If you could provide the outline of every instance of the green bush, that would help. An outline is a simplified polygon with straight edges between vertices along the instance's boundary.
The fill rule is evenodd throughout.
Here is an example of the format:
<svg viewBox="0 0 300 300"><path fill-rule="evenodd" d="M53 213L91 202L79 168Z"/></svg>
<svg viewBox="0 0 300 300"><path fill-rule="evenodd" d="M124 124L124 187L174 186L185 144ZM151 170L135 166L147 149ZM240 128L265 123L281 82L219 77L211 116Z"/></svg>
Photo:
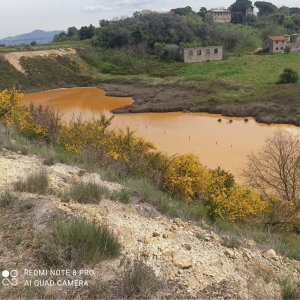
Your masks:
<svg viewBox="0 0 300 300"><path fill-rule="evenodd" d="M286 46L284 49L284 51L287 55L288 54L291 52L291 47L290 46Z"/></svg>
<svg viewBox="0 0 300 300"><path fill-rule="evenodd" d="M4 207L8 206L13 203L17 200L17 197L14 195L8 190L4 191L0 196L0 207Z"/></svg>
<svg viewBox="0 0 300 300"><path fill-rule="evenodd" d="M282 71L284 72L280 75L278 83L280 84L295 83L299 81L299 73L297 71L290 68L286 68Z"/></svg>
<svg viewBox="0 0 300 300"><path fill-rule="evenodd" d="M130 191L124 189L120 191L113 194L112 198L118 200L123 203L128 204L130 201L130 195L131 195Z"/></svg>
<svg viewBox="0 0 300 300"><path fill-rule="evenodd" d="M101 72L105 74L114 72L119 70L119 66L118 68L116 65L109 62L105 62L103 63L102 63L100 68Z"/></svg>
<svg viewBox="0 0 300 300"><path fill-rule="evenodd" d="M239 249L241 245L241 244L237 239L233 237L226 236L222 238L221 244L226 247L230 248L234 248Z"/></svg>
<svg viewBox="0 0 300 300"><path fill-rule="evenodd" d="M160 284L158 279L151 268L145 265L139 261L135 261L131 267L128 263L124 268L122 276L122 284L124 296L128 298L139 298L144 299L148 298L159 290Z"/></svg>
<svg viewBox="0 0 300 300"><path fill-rule="evenodd" d="M33 193L40 194L46 194L48 190L49 182L48 184L48 179L46 173L42 172L37 173L29 175L26 180L22 180L18 181L14 184L14 187L16 191Z"/></svg>
<svg viewBox="0 0 300 300"><path fill-rule="evenodd" d="M68 199L72 198L80 203L88 204L89 203L99 203L103 194L108 193L108 190L94 183L90 182L86 183L85 182L81 182L71 186L70 190L63 193L62 194L61 196L64 202L68 202Z"/></svg>
<svg viewBox="0 0 300 300"><path fill-rule="evenodd" d="M281 290L282 298L285 300L296 299L300 299L300 289L299 282L293 282L291 279L287 278L279 278L278 280L280 287L281 285Z"/></svg>
<svg viewBox="0 0 300 300"><path fill-rule="evenodd" d="M49 235L45 237L45 242L41 250L41 253L44 260L49 266L58 265L66 261L79 265L84 262L97 263L105 259L115 257L119 255L121 250L121 246L112 231L105 225L98 225L83 218L78 218L72 217L71 219L66 221L61 218L57 218L52 225L52 231Z"/></svg>

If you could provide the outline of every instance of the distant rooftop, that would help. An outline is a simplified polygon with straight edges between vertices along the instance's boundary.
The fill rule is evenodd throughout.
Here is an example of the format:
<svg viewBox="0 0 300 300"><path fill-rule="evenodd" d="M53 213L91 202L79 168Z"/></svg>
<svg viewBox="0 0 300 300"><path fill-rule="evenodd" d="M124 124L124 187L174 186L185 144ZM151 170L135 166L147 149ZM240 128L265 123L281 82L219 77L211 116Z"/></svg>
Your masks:
<svg viewBox="0 0 300 300"><path fill-rule="evenodd" d="M172 14L172 15L176 13L172 11L173 12L169 11L171 12L158 12L158 14Z"/></svg>
<svg viewBox="0 0 300 300"><path fill-rule="evenodd" d="M269 38L274 41L278 41L287 40L287 38L283 36L270 36L267 38Z"/></svg>

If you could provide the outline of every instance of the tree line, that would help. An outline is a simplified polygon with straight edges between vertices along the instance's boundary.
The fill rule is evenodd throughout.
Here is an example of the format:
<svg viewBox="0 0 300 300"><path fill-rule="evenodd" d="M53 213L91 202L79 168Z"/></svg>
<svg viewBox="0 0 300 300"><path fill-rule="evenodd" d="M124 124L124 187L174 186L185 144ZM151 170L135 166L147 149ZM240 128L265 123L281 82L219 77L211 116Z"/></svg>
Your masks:
<svg viewBox="0 0 300 300"><path fill-rule="evenodd" d="M90 39L93 45L102 47L108 49L119 49L122 47L136 47L143 44L143 48L147 48L145 52L149 54L168 53L167 48L171 51L175 51L175 46L189 44L193 44L199 46L222 45L225 51L233 52L238 49L244 51L255 47L255 38L263 39L270 35L275 35L287 33L293 33L300 29L300 9L296 7L291 8L283 6L278 8L273 4L269 2L257 1L253 3L249 0L237 0L228 8L232 13L232 23L248 25L258 29L258 36L254 37L248 33L236 30L232 27L228 26L229 28L217 26L207 12L207 7L201 7L197 13L189 6L181 8L174 8L167 14L159 14L158 12L147 10L136 12L131 17L119 18L115 18L111 21L103 19L99 21L99 27L91 26L82 26L79 30L75 26L68 28L68 33L62 32L54 37L54 42L61 42L71 40L83 40ZM253 9L253 5L259 9L258 17L248 12Z"/></svg>

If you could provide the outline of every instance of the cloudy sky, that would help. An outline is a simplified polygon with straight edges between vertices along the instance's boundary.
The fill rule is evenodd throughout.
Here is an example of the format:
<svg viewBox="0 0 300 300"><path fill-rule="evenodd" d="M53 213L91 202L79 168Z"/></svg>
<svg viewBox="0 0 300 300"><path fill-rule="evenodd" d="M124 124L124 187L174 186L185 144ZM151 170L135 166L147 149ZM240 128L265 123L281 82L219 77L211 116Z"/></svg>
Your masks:
<svg viewBox="0 0 300 300"><path fill-rule="evenodd" d="M98 26L100 19L111 19L117 16L130 16L136 11L147 9L159 11L168 11L173 8L190 5L196 12L203 6L209 8L222 6L227 7L236 0L213 0L202 2L203 1L190 0L183 2L179 0L174 0L170 1L164 0L50 0L0 0L0 39L7 37L30 32L36 29L48 31L57 30L65 30L71 26L81 27L91 24ZM299 6L298 0L274 0L271 2L279 7L284 5L291 7Z"/></svg>

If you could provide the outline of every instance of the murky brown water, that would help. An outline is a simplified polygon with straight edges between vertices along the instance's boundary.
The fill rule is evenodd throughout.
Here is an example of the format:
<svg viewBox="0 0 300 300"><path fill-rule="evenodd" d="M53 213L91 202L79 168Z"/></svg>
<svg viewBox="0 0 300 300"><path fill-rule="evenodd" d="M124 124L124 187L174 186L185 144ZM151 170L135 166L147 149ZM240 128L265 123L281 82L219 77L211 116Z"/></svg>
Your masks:
<svg viewBox="0 0 300 300"><path fill-rule="evenodd" d="M300 132L300 128L290 125L268 125L256 123L251 117L246 124L242 118L228 118L218 115L213 115L205 113L186 113L177 112L173 113L146 113L122 115L116 115L112 123L111 128L120 128L124 129L128 126L135 131L137 136L140 136L154 143L158 149L169 154L184 153L192 153L198 155L202 163L210 168L214 168L220 166L226 170L230 170L233 174L237 175L239 169L245 161L246 155L253 151L258 150L263 144L265 138L271 135L278 128L285 128L296 133ZM58 109L63 114L63 120L69 121L75 114L74 121L81 112L83 120L88 120L92 118L93 113L96 118L102 111L107 115L111 115L110 110L119 107L127 105L133 102L132 98L105 97L105 92L96 88L74 88L72 89L62 89L32 94L25 95L23 99L23 103L30 103L31 101L37 104L47 105L50 101L52 109ZM220 117L222 122L217 122ZM229 119L234 121L229 124Z"/></svg>

